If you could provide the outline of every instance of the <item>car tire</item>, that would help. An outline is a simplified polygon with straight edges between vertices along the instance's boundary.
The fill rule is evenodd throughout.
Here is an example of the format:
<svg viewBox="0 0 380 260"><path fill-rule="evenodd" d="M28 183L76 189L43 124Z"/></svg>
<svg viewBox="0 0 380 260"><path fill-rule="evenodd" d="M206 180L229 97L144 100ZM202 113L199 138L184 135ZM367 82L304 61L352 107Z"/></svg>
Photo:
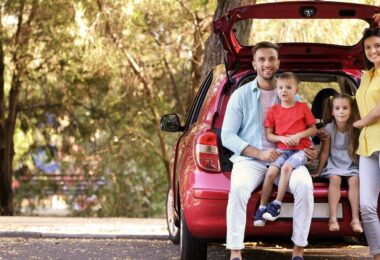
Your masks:
<svg viewBox="0 0 380 260"><path fill-rule="evenodd" d="M200 239L194 238L187 228L186 221L184 218L184 215L182 211L181 212L180 237L180 246L181 260L207 260L207 242L204 241Z"/></svg>
<svg viewBox="0 0 380 260"><path fill-rule="evenodd" d="M176 223L175 215L174 210L175 209L174 204L174 195L173 191L170 187L167 192L166 203L166 217L167 227L169 235L169 239L175 244L179 244L180 240L180 230Z"/></svg>

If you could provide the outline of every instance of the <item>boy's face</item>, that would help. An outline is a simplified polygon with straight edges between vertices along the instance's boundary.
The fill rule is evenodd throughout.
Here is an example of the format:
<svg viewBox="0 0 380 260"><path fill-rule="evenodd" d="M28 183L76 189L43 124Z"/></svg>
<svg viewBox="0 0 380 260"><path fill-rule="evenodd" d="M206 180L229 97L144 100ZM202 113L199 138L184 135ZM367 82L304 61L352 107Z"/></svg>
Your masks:
<svg viewBox="0 0 380 260"><path fill-rule="evenodd" d="M294 101L294 98L297 92L298 92L298 88L296 80L292 78L286 78L284 79L277 79L277 93L280 100L286 102L290 102Z"/></svg>

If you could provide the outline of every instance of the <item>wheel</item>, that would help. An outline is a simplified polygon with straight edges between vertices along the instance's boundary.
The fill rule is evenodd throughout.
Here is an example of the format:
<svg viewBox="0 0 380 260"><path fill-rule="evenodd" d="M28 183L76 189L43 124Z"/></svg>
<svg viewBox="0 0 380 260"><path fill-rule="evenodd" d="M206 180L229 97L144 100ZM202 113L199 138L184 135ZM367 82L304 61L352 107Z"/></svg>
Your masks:
<svg viewBox="0 0 380 260"><path fill-rule="evenodd" d="M189 231L187 227L183 212L181 211L180 237L180 244L181 260L206 260L207 258L207 243L204 241L200 239L194 238Z"/></svg>
<svg viewBox="0 0 380 260"><path fill-rule="evenodd" d="M167 227L169 234L169 239L175 244L179 244L180 238L180 231L178 227L175 222L174 205L174 195L173 191L170 187L167 193L166 204L166 217Z"/></svg>

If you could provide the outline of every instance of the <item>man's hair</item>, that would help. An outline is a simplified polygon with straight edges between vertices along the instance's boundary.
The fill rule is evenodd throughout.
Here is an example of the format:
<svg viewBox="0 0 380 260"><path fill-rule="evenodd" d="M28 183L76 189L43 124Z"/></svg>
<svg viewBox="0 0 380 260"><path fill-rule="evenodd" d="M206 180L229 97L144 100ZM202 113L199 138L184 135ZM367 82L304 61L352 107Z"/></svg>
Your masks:
<svg viewBox="0 0 380 260"><path fill-rule="evenodd" d="M256 51L262 48L271 48L276 50L277 51L278 51L280 47L281 46L275 43L264 41L262 41L257 43L253 46L252 50L252 54L255 55Z"/></svg>
<svg viewBox="0 0 380 260"><path fill-rule="evenodd" d="M291 72L284 72L278 76L278 79L294 79L297 85L300 83L300 82L298 78L295 73Z"/></svg>

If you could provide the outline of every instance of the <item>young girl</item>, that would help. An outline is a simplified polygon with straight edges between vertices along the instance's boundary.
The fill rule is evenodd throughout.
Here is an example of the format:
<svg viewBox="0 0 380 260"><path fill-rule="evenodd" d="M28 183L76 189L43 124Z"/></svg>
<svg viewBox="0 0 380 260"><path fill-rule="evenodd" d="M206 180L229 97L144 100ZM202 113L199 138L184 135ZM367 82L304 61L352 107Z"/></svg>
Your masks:
<svg viewBox="0 0 380 260"><path fill-rule="evenodd" d="M339 231L339 224L337 220L337 206L340 199L340 189L342 178L346 178L349 186L349 198L352 214L351 228L356 232L363 232L362 226L359 220L359 188L358 165L358 159L355 152L358 146L358 133L353 127L353 123L358 117L357 107L352 97L346 94L337 93L326 102L323 117L324 128L329 137L322 140L320 159L317 171L312 177L322 176L321 177L329 178L329 188L328 195L330 214L330 218L328 225L330 231Z"/></svg>

